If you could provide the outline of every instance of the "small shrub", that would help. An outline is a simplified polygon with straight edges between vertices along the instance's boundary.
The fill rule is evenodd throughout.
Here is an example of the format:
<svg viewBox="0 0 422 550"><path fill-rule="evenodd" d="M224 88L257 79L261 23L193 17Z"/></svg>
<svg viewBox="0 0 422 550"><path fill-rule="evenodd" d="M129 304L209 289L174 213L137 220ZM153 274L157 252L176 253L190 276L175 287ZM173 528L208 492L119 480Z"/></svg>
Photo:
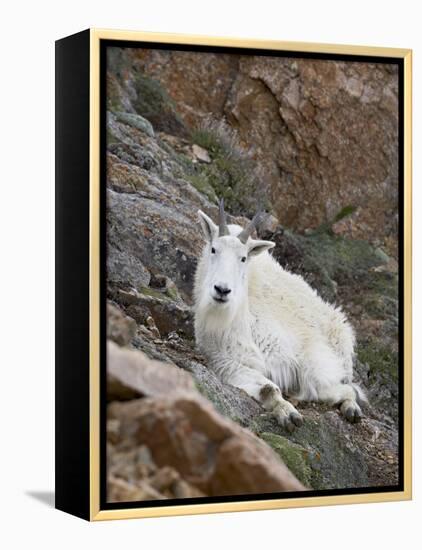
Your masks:
<svg viewBox="0 0 422 550"><path fill-rule="evenodd" d="M199 172L194 173L187 176L188 181L200 192L206 196L211 202L216 203L218 202L218 198L214 189L211 185L208 178L203 172L199 171Z"/></svg>
<svg viewBox="0 0 422 550"><path fill-rule="evenodd" d="M312 232L315 234L319 234L324 233L333 234L333 230L332 228L334 224L350 216L355 213L357 209L356 206L351 205L347 205L340 210L334 217L323 223Z"/></svg>
<svg viewBox="0 0 422 550"><path fill-rule="evenodd" d="M218 156L224 155L228 157L237 158L243 158L247 153L240 143L237 134L234 129L227 124L224 119L218 121L207 116L201 123L197 129L192 132L192 139L195 143L208 150L210 154Z"/></svg>
<svg viewBox="0 0 422 550"><path fill-rule="evenodd" d="M235 130L228 125L224 120L218 121L206 117L197 129L192 132L191 138L193 142L207 150L212 160L210 164L200 166L200 179L202 186L212 188L217 196L224 198L227 210L234 214L252 216L260 208L267 209L269 204L262 195L254 163L249 151L242 146Z"/></svg>
<svg viewBox="0 0 422 550"><path fill-rule="evenodd" d="M132 103L137 113L149 120L156 130L183 137L187 137L189 133L183 121L177 112L175 103L158 81L139 73L135 78L134 83L134 87L136 91L137 97Z"/></svg>

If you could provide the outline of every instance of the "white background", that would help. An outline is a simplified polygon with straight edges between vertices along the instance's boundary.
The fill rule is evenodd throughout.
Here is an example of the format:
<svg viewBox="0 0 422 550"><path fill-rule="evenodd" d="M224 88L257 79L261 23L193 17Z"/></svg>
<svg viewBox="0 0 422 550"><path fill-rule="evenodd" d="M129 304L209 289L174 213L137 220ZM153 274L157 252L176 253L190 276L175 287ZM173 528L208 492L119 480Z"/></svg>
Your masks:
<svg viewBox="0 0 422 550"><path fill-rule="evenodd" d="M414 473L414 501L410 502L303 509L145 520L135 520L90 524L57 511L44 503L53 489L54 381L54 220L54 40L91 26L109 28L336 43L414 48L414 285L415 311L421 305L416 276L420 275L422 216L417 212L420 206L421 146L421 30L417 7L420 2L354 0L349 2L320 0L260 1L255 2L222 0L188 2L183 0L131 1L127 0L26 2L1 2L0 129L1 152L0 179L1 296L0 301L1 426L0 431L0 545L4 548L132 548L227 548L231 546L247 548L306 548L313 549L420 548L422 507L420 470ZM419 311L414 312L414 395L415 428L419 427L421 407L416 395L421 382L420 363ZM414 464L420 460L420 438L414 432Z"/></svg>

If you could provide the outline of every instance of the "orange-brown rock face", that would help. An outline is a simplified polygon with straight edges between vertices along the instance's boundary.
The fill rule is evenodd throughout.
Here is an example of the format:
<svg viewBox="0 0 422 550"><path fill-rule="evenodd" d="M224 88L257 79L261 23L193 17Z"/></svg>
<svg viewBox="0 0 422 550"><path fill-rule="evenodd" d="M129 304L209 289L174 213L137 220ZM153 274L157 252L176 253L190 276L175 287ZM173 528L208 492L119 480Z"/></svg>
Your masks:
<svg viewBox="0 0 422 550"><path fill-rule="evenodd" d="M148 50L132 50L132 71L147 74L161 83L175 103L178 113L189 128L194 128L205 116L224 117L238 133L242 143L252 151L264 193L273 207L274 212L284 225L300 230L314 228L331 219L343 208L350 205L357 208L355 214L337 228L338 232L354 237L379 241L395 252L394 240L397 230L398 151L398 72L396 66L384 64L236 55Z"/></svg>

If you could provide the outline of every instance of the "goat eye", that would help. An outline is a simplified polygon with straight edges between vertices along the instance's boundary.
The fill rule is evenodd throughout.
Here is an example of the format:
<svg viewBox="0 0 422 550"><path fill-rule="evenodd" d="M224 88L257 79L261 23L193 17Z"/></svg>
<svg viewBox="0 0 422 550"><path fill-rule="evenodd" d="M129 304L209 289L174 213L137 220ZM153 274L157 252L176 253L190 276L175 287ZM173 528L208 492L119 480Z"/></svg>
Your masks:
<svg viewBox="0 0 422 550"><path fill-rule="evenodd" d="M211 248L211 253L214 254L216 253L214 252L216 252L214 247Z"/></svg>
<svg viewBox="0 0 422 550"><path fill-rule="evenodd" d="M241 260L243 262L247 261L246 260L246 257L242 257Z"/></svg>

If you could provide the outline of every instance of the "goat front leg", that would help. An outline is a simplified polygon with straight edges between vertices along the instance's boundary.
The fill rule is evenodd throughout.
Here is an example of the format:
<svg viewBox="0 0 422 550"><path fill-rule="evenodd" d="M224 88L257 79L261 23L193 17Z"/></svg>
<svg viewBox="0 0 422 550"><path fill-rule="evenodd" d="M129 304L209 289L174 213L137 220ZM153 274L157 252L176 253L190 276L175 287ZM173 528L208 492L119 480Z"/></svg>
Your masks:
<svg viewBox="0 0 422 550"><path fill-rule="evenodd" d="M294 431L296 427L300 427L303 423L303 417L290 402L284 399L280 390L281 389L259 372L250 368L244 367L236 369L236 373L231 375L226 381L232 385L244 390L251 396L261 403L264 409L274 415L280 425L290 433Z"/></svg>

